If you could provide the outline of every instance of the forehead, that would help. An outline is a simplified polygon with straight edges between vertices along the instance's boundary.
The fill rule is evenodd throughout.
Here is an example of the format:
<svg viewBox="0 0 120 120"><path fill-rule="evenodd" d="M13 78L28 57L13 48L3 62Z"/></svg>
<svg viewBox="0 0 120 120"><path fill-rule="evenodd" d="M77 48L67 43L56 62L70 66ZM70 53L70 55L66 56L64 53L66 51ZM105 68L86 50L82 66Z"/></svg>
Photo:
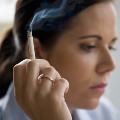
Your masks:
<svg viewBox="0 0 120 120"><path fill-rule="evenodd" d="M95 4L86 9L75 16L70 22L69 26L69 30L66 30L70 32L76 31L76 33L79 29L79 34L82 34L82 32L86 32L87 34L87 30L89 32L92 32L92 29L94 33L95 31L100 29L101 30L103 30L103 28L107 30L108 31L108 29L111 30L116 29L116 11L114 6L112 2L104 2L102 3ZM109 32L113 32L111 31L109 31Z"/></svg>
<svg viewBox="0 0 120 120"><path fill-rule="evenodd" d="M70 42L74 42L77 40L74 40L80 38L80 36L98 35L102 37L103 38L105 42L109 42L109 40L111 40L117 37L116 16L116 11L114 6L113 3L109 2L105 2L103 3L95 4L92 6L81 12L73 18L71 20L69 23L69 27L68 25L67 30L65 29L59 38L62 41L67 42L65 43L72 41ZM64 40L65 39L67 40Z"/></svg>
<svg viewBox="0 0 120 120"><path fill-rule="evenodd" d="M88 25L91 21L91 25L92 24L94 20L94 25L96 22L97 24L99 20L100 22L109 20L107 23L110 21L111 21L112 24L115 20L116 22L116 11L114 6L112 2L104 2L102 3L95 4L89 7L81 12L77 15L71 20L72 24L69 25L74 26L76 25L76 27L79 23L81 26L85 26L88 22Z"/></svg>

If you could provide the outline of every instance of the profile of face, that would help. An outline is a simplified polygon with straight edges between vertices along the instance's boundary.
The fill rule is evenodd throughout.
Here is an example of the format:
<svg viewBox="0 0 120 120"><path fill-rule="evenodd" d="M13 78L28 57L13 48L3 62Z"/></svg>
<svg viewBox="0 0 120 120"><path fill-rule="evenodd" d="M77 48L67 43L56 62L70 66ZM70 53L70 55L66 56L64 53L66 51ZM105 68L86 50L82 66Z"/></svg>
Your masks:
<svg viewBox="0 0 120 120"><path fill-rule="evenodd" d="M110 74L114 69L115 68L115 64L113 59L111 55L111 50L112 50L117 37L116 26L116 12L113 4L109 2L104 2L106 3L101 3L93 5L76 15L71 21L71 23L69 29L65 30L59 37L57 42L52 50L48 52L49 58L48 60L53 67L59 72L62 77L67 79L69 82L70 86L69 91L65 96L65 98L69 108L72 110L74 108L78 107L88 109L95 108L99 103L100 98L103 94L108 83L108 78Z"/></svg>

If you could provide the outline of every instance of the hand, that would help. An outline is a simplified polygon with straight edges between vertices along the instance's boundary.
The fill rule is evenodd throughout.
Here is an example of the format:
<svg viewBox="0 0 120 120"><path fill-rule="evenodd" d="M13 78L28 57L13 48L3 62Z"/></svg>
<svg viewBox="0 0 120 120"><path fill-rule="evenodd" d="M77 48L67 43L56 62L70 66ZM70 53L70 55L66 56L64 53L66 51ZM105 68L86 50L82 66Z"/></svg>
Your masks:
<svg viewBox="0 0 120 120"><path fill-rule="evenodd" d="M13 70L13 76L14 80L15 92L16 99L19 104L24 111L31 119L36 120L72 120L72 118L69 110L66 104L64 97L64 95L69 86L68 81L62 78L61 77L57 71L45 60L41 59L38 59L34 60L25 60L16 65L15 66ZM42 73L45 75L50 76L50 78L54 79L54 85L51 80L47 78L41 78L40 75Z"/></svg>

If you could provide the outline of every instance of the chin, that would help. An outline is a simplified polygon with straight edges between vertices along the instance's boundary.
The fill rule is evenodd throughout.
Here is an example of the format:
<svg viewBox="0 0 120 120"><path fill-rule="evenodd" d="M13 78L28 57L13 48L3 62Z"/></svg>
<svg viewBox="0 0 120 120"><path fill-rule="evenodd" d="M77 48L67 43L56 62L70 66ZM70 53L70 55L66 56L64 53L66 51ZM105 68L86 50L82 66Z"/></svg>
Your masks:
<svg viewBox="0 0 120 120"><path fill-rule="evenodd" d="M95 109L99 106L100 100L98 99L91 99L93 100L86 101L83 105L79 106L81 110L82 109Z"/></svg>
<svg viewBox="0 0 120 120"><path fill-rule="evenodd" d="M87 105L89 106L85 106L87 107L83 109L95 109L99 106L99 102L94 102L96 103L91 103Z"/></svg>
<svg viewBox="0 0 120 120"><path fill-rule="evenodd" d="M85 103L81 105L82 104L76 105L77 106L72 108L71 106L70 111L72 111L77 108L80 109L92 110L97 108L99 105L99 101L96 100L94 101L89 102L91 101L87 102L85 102Z"/></svg>
<svg viewBox="0 0 120 120"><path fill-rule="evenodd" d="M76 108L81 109L86 109L91 110L95 109L99 106L100 102L100 98L102 97L98 96L100 97L88 97L83 99L79 98L78 100L78 97L75 101L75 99L72 101L68 100L67 103L70 110L70 111L76 109ZM74 102L73 103L73 101L74 101Z"/></svg>
<svg viewBox="0 0 120 120"><path fill-rule="evenodd" d="M85 104L86 105L81 108L83 109L95 109L99 106L100 102L100 100L98 99L93 99L91 100Z"/></svg>

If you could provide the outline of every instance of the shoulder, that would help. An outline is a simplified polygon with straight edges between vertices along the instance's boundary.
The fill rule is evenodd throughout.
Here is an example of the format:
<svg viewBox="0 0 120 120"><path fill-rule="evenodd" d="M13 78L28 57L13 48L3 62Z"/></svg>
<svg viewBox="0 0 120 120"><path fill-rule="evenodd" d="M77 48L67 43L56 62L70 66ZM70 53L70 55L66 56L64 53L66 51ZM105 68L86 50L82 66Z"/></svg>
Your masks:
<svg viewBox="0 0 120 120"><path fill-rule="evenodd" d="M0 100L0 120L4 119L5 120L28 120L30 119L26 116L17 103L14 96L14 89L13 84L11 84L8 90L6 95L5 96L5 97ZM14 114L15 113L17 114Z"/></svg>
<svg viewBox="0 0 120 120"><path fill-rule="evenodd" d="M8 111L9 107L9 105L8 105L10 101L11 95L12 91L11 93L12 89L12 85L11 84L6 94L3 98L0 99L0 120L5 119L6 119L6 111Z"/></svg>
<svg viewBox="0 0 120 120"><path fill-rule="evenodd" d="M100 102L99 106L95 109L93 110L89 110L77 109L75 113L77 115L74 115L78 118L75 120L80 120L78 119L85 120L120 120L120 114L119 112L110 101L111 100L106 99L108 98L102 97L100 101Z"/></svg>

